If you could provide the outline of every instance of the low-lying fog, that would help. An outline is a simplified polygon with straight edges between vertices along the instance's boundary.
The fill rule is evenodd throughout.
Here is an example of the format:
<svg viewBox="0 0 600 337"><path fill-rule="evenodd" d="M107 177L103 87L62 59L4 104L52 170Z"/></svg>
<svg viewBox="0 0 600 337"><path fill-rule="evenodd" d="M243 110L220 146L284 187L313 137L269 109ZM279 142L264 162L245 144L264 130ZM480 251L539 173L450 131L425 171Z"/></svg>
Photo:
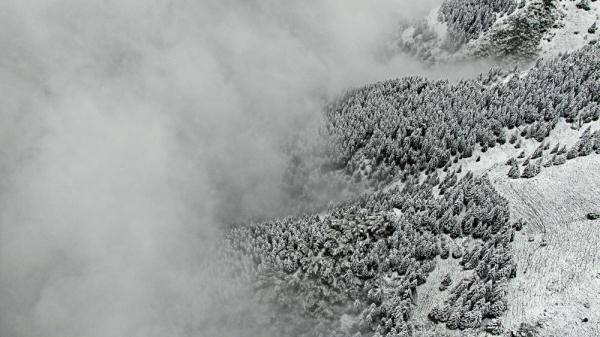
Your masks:
<svg viewBox="0 0 600 337"><path fill-rule="evenodd" d="M281 197L279 186L284 163L280 145L293 133L318 116L324 103L347 88L375 80L429 72L407 57L381 58L400 18L422 17L440 1L370 1L174 0L116 0L94 1L60 0L5 0L0 11L0 282L0 336L114 337L189 336L229 336L230 331L209 319L216 309L210 299L220 281L209 272L220 224L260 214L277 214Z"/></svg>

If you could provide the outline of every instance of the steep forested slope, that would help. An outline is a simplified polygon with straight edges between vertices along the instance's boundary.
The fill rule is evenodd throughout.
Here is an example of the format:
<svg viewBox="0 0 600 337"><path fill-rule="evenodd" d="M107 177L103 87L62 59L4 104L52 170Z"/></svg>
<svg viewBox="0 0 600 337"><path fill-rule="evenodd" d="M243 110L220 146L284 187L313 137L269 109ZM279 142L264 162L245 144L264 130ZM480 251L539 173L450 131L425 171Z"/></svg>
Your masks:
<svg viewBox="0 0 600 337"><path fill-rule="evenodd" d="M600 9L598 3L585 0L572 1L566 0L512 0L492 1L446 0L432 14L429 19L409 24L402 24L396 43L399 50L409 53L426 62L434 63L477 58L486 58L503 63L528 62L539 55L554 56L559 52L572 51L599 39L596 30L588 30L598 19L597 14Z"/></svg>
<svg viewBox="0 0 600 337"><path fill-rule="evenodd" d="M482 1L466 0L446 0L442 4L439 10L439 21L447 24L448 32L444 47L451 52L456 52L461 46L470 41L477 38L490 29L496 21L499 16L507 15L513 13L517 7L517 2L513 0L486 0Z"/></svg>
<svg viewBox="0 0 600 337"><path fill-rule="evenodd" d="M453 84L416 77L386 81L350 91L326 109L319 154L311 157L294 157L292 181L307 183L308 171L344 177L347 184L365 182L374 192L333 205L321 212L235 227L228 233L225 248L230 256L239 256L230 266L238 277L253 285L255 300L269 305L272 309L267 325L275 335L312 336L433 336L459 329L464 334L475 334L479 331L496 334L528 327L529 322L516 322L513 315L503 324L511 304L511 279L524 273L521 254L515 259L514 244L515 232L529 227L521 216L529 221L536 221L520 211L511 215L505 185L500 194L484 173L494 172L494 180L533 181L547 170L554 171L567 161L600 153L600 131L586 126L600 118L600 46L589 46L579 51L538 63L525 74L492 71L487 75ZM559 143L549 137L556 128L563 125L582 130L572 142ZM491 154L500 147L506 154L499 163ZM467 170L476 167L475 163L486 163L475 175ZM438 295L430 294L437 288Z"/></svg>
<svg viewBox="0 0 600 337"><path fill-rule="evenodd" d="M396 177L403 179L433 172L439 168L447 168L460 159L471 157L475 151L485 152L496 145L508 142L518 144L520 138L533 138L542 142L562 117L569 123L578 124L600 119L600 48L591 46L571 54L567 54L549 61L540 61L522 77L514 73L502 82L496 81L501 74L497 71L492 71L486 76L453 84L443 81L432 81L417 77L386 81L350 91L326 111L326 134L331 147L329 160L342 167L351 175L360 175L368 180L388 182ZM514 127L528 125L517 133Z"/></svg>
<svg viewBox="0 0 600 337"><path fill-rule="evenodd" d="M335 207L324 214L288 218L237 228L230 233L229 242L234 249L250 255L255 263L254 268L238 268L252 272L259 287L264 290L259 295L260 300L272 303L275 309L273 323L281 327L283 335L315 335L314 323L320 324L320 333L345 335L354 333L408 336L416 330L410 321L418 286L426 283L428 274L435 269L437 259L458 259L464 270L474 271L463 279L452 280L456 286L448 290L448 299L442 306L433 308L430 313L431 320L445 324L451 329L479 328L483 319L498 318L507 308L504 297L507 279L515 275L516 270L510 254L509 244L514 235L506 201L500 197L486 179L467 174L464 178L448 187L443 197L434 197L433 190L435 183L409 184L402 190L395 189L366 196ZM339 323L342 318L348 322L344 327Z"/></svg>

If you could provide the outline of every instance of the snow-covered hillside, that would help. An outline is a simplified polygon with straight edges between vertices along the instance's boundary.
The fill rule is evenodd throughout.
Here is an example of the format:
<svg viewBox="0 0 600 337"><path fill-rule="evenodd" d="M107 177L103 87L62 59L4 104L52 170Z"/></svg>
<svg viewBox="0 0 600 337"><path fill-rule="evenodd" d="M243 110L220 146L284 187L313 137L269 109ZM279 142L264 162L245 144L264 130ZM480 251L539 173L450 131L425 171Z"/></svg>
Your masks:
<svg viewBox="0 0 600 337"><path fill-rule="evenodd" d="M595 28L600 22L600 2L583 0L533 0L493 2L494 6L487 7L476 1L464 0L445 0L441 7L435 8L426 19L410 24L402 24L395 43L398 52L406 52L428 63L439 63L470 60L477 58L488 58L505 63L516 62L520 63L532 60L539 56L546 57L554 56L561 52L573 51L587 44L593 44L600 37L600 29Z"/></svg>
<svg viewBox="0 0 600 337"><path fill-rule="evenodd" d="M517 277L509 283L507 299L509 308L503 321L508 329L516 329L524 322L538 326L539 336L564 336L591 337L600 335L600 249L600 226L597 221L587 220L586 214L600 209L600 156L595 155L568 161L565 165L546 168L537 176L531 179L507 179L505 169L499 166L489 172L490 179L501 194L509 200L512 218L525 218L529 225L520 234L515 236L513 250L517 265Z"/></svg>
<svg viewBox="0 0 600 337"><path fill-rule="evenodd" d="M475 78L453 82L419 77L392 79L349 90L325 108L316 148L305 145L291 163L287 183L302 197L296 199L299 205L326 191L360 191L364 192L303 214L233 228L227 235L225 255L237 257L230 265L255 291L256 301L272 308L267 326L277 335L304 336L410 337L457 336L547 336L590 337L600 335L598 308L600 220L587 219L600 211L600 46L592 43L599 33L594 30L599 2L537 0L511 1L447 0L423 21L401 27L398 48L430 63L488 57L509 64L526 63L526 71L493 69Z"/></svg>
<svg viewBox="0 0 600 337"><path fill-rule="evenodd" d="M326 207L324 211L267 221L233 229L226 244L234 249L232 256L246 256L233 267L244 272L244 280L256 279L258 300L274 306L273 325L294 336L469 336L494 335L519 336L530 328L560 336L592 336L597 332L589 322L598 322L592 313L581 318L566 315L581 298L578 288L596 291L588 276L567 282L592 264L597 255L588 251L597 243L595 230L583 245L584 226L597 224L597 220L581 221L588 213L600 211L596 192L590 192L599 182L596 172L581 176L597 165L600 152L600 89L599 46L587 46L573 53L537 62L525 73L508 77L500 70L456 83L413 77L375 83L349 91L326 108L322 133L324 149L294 162L295 181L310 185L363 184L366 194ZM551 299L564 302L553 309L559 320L543 312ZM329 175L311 183L319 172L336 173L342 180L329 181ZM564 273L555 271L581 259L582 265ZM571 234L562 222L571 223L577 230ZM581 247L572 247L573 238L583 241ZM551 181L560 183L555 192ZM568 176L576 175L570 185ZM561 327L560 320L571 323Z"/></svg>
<svg viewBox="0 0 600 337"><path fill-rule="evenodd" d="M541 50L540 54L545 57L557 55L559 53L573 51L585 45L599 40L600 36L600 1L592 1L586 2L590 9L581 8L580 1L564 1L559 1L558 7L561 13L561 18L557 24L543 38L540 45Z"/></svg>

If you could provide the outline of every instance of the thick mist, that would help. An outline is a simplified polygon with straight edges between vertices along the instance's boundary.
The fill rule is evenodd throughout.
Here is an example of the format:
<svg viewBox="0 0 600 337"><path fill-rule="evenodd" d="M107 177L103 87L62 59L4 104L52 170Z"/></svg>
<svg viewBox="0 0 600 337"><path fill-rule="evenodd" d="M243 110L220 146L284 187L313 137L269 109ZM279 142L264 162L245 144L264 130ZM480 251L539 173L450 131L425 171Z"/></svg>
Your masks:
<svg viewBox="0 0 600 337"><path fill-rule="evenodd" d="M429 72L407 57L381 57L399 19L425 15L438 1L415 2L411 1L350 1L346 0L286 2L265 0L143 1L5 0L0 8L0 300L0 336L27 336L100 337L123 336L228 336L236 333L210 320L218 309L211 298L224 281L214 278L211 263L222 223L280 211L280 183L286 160L280 149L289 137L320 115L323 104L346 88L381 79Z"/></svg>

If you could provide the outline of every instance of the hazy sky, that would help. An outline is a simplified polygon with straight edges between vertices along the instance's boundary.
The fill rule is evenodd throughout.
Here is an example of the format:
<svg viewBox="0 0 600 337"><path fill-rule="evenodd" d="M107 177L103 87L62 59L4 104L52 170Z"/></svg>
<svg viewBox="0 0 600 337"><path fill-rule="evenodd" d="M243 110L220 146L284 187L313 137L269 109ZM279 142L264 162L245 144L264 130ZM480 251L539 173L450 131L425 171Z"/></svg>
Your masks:
<svg viewBox="0 0 600 337"><path fill-rule="evenodd" d="M0 273L0 336L112 337L196 336L209 329L203 315L211 309L207 296L215 290L205 266L211 259L219 220L276 210L280 199L278 184L284 163L279 151L282 142L307 120L319 115L322 104L345 88L371 81L425 72L418 64L402 56L383 61L380 55L400 19L425 15L438 1L348 1L197 0L193 1L141 0L82 1L78 0L4 0L0 10Z"/></svg>

